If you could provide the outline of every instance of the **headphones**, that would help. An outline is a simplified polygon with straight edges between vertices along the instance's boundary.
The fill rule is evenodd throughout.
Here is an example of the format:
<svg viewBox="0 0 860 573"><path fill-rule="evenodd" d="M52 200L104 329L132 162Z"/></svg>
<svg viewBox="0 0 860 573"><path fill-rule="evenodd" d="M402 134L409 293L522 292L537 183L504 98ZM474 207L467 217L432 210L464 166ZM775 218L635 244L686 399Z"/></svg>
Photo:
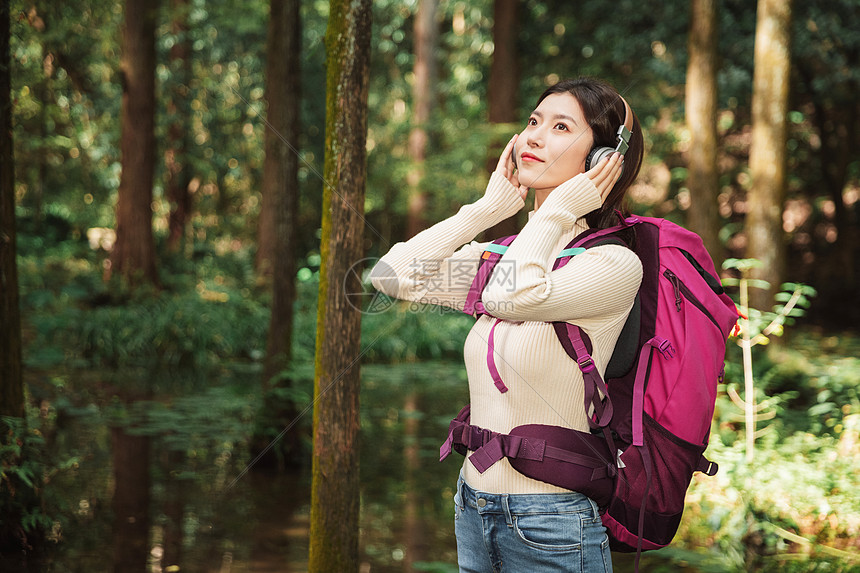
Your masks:
<svg viewBox="0 0 860 573"><path fill-rule="evenodd" d="M585 169L587 171L614 152L618 152L623 156L629 148L629 142L632 135L632 129L633 115L625 99L619 93L619 97L624 104L625 110L625 116L623 124L617 129L617 144L615 148L605 146L593 147L586 158Z"/></svg>
<svg viewBox="0 0 860 573"><path fill-rule="evenodd" d="M633 119L633 114L626 100L619 93L619 97L623 103L625 108L625 116L623 124L617 129L617 144L615 148L604 146L599 146L593 147L586 158L585 169L587 171L614 152L618 152L623 156L629 148L629 142L632 135ZM514 167L518 168L516 161L516 146L514 143L512 156Z"/></svg>

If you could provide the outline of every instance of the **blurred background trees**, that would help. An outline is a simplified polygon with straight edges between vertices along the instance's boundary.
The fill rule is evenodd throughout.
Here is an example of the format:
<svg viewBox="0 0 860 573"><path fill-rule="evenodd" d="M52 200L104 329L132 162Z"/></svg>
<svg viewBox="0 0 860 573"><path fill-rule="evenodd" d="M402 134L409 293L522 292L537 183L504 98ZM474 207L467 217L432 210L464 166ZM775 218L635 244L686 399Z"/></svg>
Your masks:
<svg viewBox="0 0 860 573"><path fill-rule="evenodd" d="M768 280L807 282L819 291L789 348L808 358L763 357L757 366L762 391L776 396L781 423L760 443L775 464L780 451L852 451L860 386L852 359L858 321L858 201L860 197L860 30L860 5L854 0L794 2L779 43L772 63L762 64L756 52L758 18L788 2L725 0L676 2L513 0L373 1L362 226L353 251L342 249L337 223L322 245L325 185L336 184L326 166L327 68L325 36L331 9L328 0L221 3L193 0L150 3L89 0L73 3L9 0L10 84L0 96L9 100L15 162L2 146L0 232L16 239L20 303L13 301L11 242L0 243L3 312L20 304L23 318L20 329L11 310L0 319L3 364L15 364L15 336L22 337L28 430L17 427L12 443L54 448L49 466L24 466L16 476L61 475L86 459L111 461L88 450L72 454L64 437L75 419L134 430L141 453L132 460L150 457L151 483L117 475L130 507L147 493L153 529L164 528L165 562L193 559L204 528L188 529L189 516L205 514L191 492L205 498L248 469L245 463L282 440L277 466L309 460L318 305L324 250L351 264L372 257L480 196L505 141L521 128L544 87L568 76L595 75L615 84L638 114L646 134L646 162L630 197L631 211L681 221L704 236L715 259L770 256ZM362 406L362 426L396 444L402 408L411 411L408 434L420 433L418 410L444 409L427 389L438 383L411 373L393 382L372 365L459 359L468 320L409 312L395 305L387 312L362 316L368 392L395 405ZM81 510L81 499L45 502L27 516L31 529L50 533L57 523L99 524L98 503ZM844 539L854 522L838 516L790 526L809 538ZM750 558L781 548L761 531L738 526L719 541L753 549ZM4 413L19 412L14 365L1 380ZM387 477L397 458L373 449L363 472ZM738 423L726 412L717 425L730 460ZM412 476L430 473L429 444L417 440L421 470L411 452ZM753 85L758 73L779 71L769 95ZM381 537L380 526L362 543L364 560ZM380 497L388 502L398 486L396 470ZM443 512L431 500L415 510L419 516ZM755 110L773 100L779 103L771 117ZM148 398L143 408L113 397ZM391 503L367 503L385 517ZM761 512L769 505L751 500L744 508ZM781 179L761 174L785 164ZM827 491L849 490L847 477ZM405 379L415 394L396 394ZM779 129L759 137L756 124ZM738 380L730 355L727 381ZM735 525L747 516L732 505ZM421 420L421 427L435 428L436 418ZM112 439L99 434L89 447ZM755 159L760 144L771 148Z"/></svg>
<svg viewBox="0 0 860 573"><path fill-rule="evenodd" d="M699 2L641 7L620 3L616 17L606 18L601 2L500 2L377 3L369 106L367 219L383 238L368 236L370 255L477 196L498 153L496 147L521 125L540 91L557 78L582 74L603 76L623 91L641 117L648 141L647 166L632 197L634 210L687 221L707 236L720 235L718 258L744 254L750 230L744 230L745 214L760 204L748 164L752 132L752 80L756 11L746 2L723 0L697 18ZM276 119L281 97L265 103L266 8L217 6L191 0L162 6L155 31L155 73L154 130L157 149L152 186L125 168L134 184L151 189L152 226L158 250L176 249L179 236L187 239L182 256L200 256L213 245L253 248L260 262L271 257L264 161L266 128L261 112ZM123 7L119 3L81 3L79 13L58 4L13 3L13 52L18 208L24 229L45 230L68 237L100 236L123 226L120 113L123 85L118 56ZM853 229L858 161L849 151L857 139L857 107L851 94L857 83L858 35L843 24L857 15L857 5L849 0L829 0L823 4L796 6L790 26L792 53L786 91L786 174L781 226L788 259L784 278L799 278L847 293L856 286ZM301 76L300 114L303 120L283 161L298 157L298 207L294 260L316 259L320 214L323 105L318 95L324 91L322 36L328 6L323 1L302 4ZM715 132L715 159L697 159L707 129L687 125L686 118L711 116ZM698 61L711 62L714 81L707 110L695 111L696 91L706 89L696 74L706 70ZM713 23L713 47L701 46L699 27ZM822 308L820 318L851 323L844 312ZM126 247L121 231L109 258L115 262ZM716 200L697 200L706 180ZM710 207L714 214L697 223L696 212ZM128 241L140 249L148 240ZM128 154L142 161L146 152Z"/></svg>

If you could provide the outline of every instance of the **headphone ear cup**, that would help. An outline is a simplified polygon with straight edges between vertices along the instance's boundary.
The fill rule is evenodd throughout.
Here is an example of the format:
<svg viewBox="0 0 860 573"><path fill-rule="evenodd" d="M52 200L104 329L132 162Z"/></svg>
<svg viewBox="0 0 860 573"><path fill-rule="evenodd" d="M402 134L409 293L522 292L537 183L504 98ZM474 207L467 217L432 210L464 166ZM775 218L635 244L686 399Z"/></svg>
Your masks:
<svg viewBox="0 0 860 573"><path fill-rule="evenodd" d="M594 147L589 153L586 159L585 166L585 170L587 171L600 163L604 159L612 155L616 150L610 147L602 147ZM623 171L623 164L622 169Z"/></svg>
<svg viewBox="0 0 860 573"><path fill-rule="evenodd" d="M593 147L586 158L585 167L586 172L591 169L599 163L601 159L607 156L611 149L607 147Z"/></svg>

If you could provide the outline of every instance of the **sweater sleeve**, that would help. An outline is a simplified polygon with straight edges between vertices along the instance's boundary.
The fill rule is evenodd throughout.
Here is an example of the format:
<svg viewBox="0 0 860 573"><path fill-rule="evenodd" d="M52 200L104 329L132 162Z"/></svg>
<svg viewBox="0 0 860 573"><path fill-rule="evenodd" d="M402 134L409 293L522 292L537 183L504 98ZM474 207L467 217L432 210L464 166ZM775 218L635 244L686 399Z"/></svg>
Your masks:
<svg viewBox="0 0 860 573"><path fill-rule="evenodd" d="M508 320L568 321L574 322L628 313L642 279L642 266L634 252L620 245L604 245L588 249L557 270L552 271L557 245L563 234L574 226L576 219L601 206L600 193L586 175L580 174L553 190L503 256L482 296L485 306L494 309L493 315ZM501 269L508 274L503 280L495 275Z"/></svg>
<svg viewBox="0 0 860 573"><path fill-rule="evenodd" d="M524 206L524 202L513 185L501 173L493 172L484 195L474 203L463 206L456 214L419 233L407 241L395 244L376 264L370 274L370 278L375 288L390 296L404 300L446 306L462 310L485 244L472 241L477 234L516 213Z"/></svg>

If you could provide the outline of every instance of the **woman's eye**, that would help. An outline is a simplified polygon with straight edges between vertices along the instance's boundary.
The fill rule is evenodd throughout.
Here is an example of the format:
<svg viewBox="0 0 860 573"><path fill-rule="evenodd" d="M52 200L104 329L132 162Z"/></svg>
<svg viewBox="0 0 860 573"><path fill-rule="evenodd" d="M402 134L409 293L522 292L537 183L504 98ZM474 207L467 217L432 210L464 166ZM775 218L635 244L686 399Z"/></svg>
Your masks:
<svg viewBox="0 0 860 573"><path fill-rule="evenodd" d="M535 125L537 124L537 120L533 117L532 117L528 119L527 124L528 125Z"/></svg>
<svg viewBox="0 0 860 573"><path fill-rule="evenodd" d="M558 123L557 125L556 123L556 128L562 130L568 130L567 126L566 125L562 123Z"/></svg>

